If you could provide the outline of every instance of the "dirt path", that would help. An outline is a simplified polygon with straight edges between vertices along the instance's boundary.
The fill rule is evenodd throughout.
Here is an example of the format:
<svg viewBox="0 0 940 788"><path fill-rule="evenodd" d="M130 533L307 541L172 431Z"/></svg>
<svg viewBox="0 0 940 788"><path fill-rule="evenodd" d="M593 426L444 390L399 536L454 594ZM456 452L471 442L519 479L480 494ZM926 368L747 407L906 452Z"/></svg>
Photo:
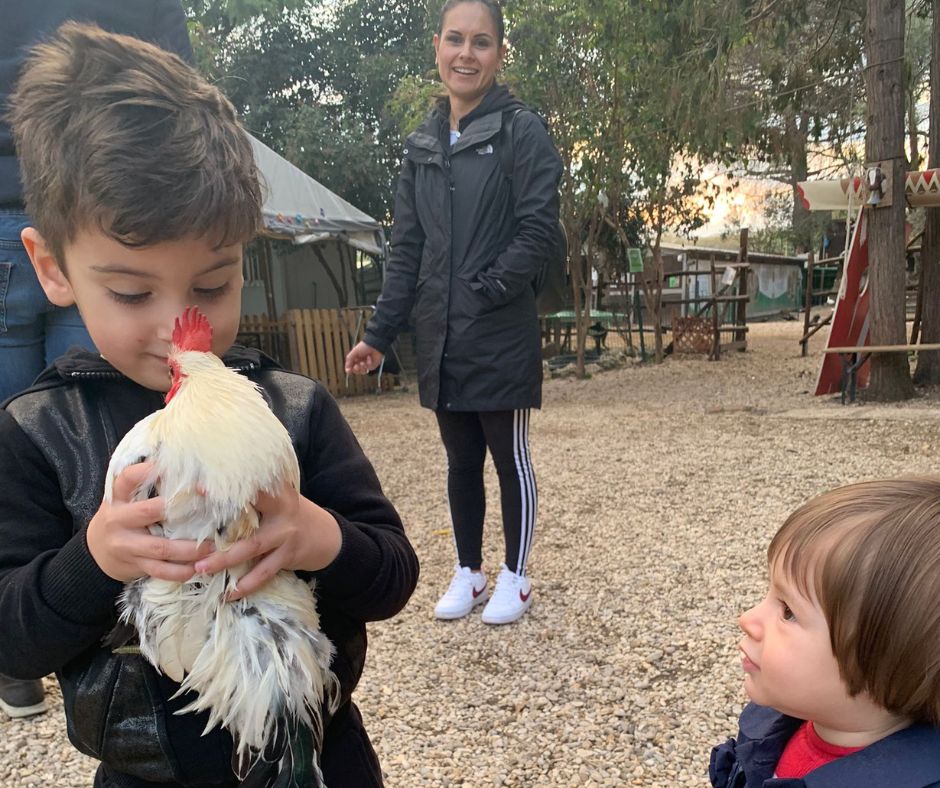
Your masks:
<svg viewBox="0 0 940 788"><path fill-rule="evenodd" d="M732 354L715 364L694 357L603 373L587 381L547 381L544 409L532 418L532 450L541 499L532 563L536 605L522 622L506 628L485 627L478 616L448 624L433 621L433 604L448 582L454 560L445 499L445 464L432 413L418 408L415 391L342 401L343 410L373 461L389 496L399 508L422 562L422 579L408 608L394 620L370 626L370 658L357 697L392 786L705 786L709 748L732 733L744 698L736 652L736 615L762 595L766 544L786 514L814 492L863 478L937 470L940 402L936 396L897 406L847 406L811 396L819 355L800 358L797 323L752 325L749 352ZM0 786L90 785L93 763L69 750L59 710L31 722L0 722ZM495 473L488 467L489 501L485 556L491 570L502 560Z"/></svg>

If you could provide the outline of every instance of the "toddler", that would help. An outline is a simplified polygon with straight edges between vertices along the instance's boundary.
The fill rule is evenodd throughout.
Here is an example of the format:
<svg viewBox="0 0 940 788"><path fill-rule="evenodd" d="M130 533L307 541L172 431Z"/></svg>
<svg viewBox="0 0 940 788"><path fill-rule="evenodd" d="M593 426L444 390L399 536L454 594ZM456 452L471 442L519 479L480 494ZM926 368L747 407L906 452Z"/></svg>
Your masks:
<svg viewBox="0 0 940 788"><path fill-rule="evenodd" d="M746 692L752 701L740 716L738 736L714 748L709 769L714 788L863 788L923 788L940 785L940 604L940 476L862 482L826 492L798 508L777 532L768 549L769 587L765 598L741 616L741 658Z"/></svg>

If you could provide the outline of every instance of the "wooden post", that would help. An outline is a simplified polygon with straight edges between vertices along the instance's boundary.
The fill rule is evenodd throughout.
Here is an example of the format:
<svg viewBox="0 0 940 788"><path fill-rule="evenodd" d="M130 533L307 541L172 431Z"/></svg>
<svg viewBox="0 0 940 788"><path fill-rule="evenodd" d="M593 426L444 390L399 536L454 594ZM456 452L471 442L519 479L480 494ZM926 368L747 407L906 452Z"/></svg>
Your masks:
<svg viewBox="0 0 940 788"><path fill-rule="evenodd" d="M714 255L712 255L710 261L711 297L711 302L713 322L713 348L708 360L720 360L720 332L719 313L717 297L717 280Z"/></svg>
<svg viewBox="0 0 940 788"><path fill-rule="evenodd" d="M911 332L910 344L917 344L920 331L921 318L923 307L923 300L925 288L924 261L923 250L919 260L918 283L913 321Z"/></svg>
<svg viewBox="0 0 940 788"><path fill-rule="evenodd" d="M808 333L810 322L810 316L812 304L814 264L814 254L812 250L808 254L806 273L806 280L804 290L804 320L801 356L805 357L808 352Z"/></svg>
<svg viewBox="0 0 940 788"><path fill-rule="evenodd" d="M748 276L749 272L748 257L748 239L749 231L746 227L741 229L740 238L740 262L743 264L739 272L738 289L738 295L747 297L748 293ZM746 314L747 300L744 298L737 302L736 315L736 324L741 327L746 326ZM735 341L743 343L739 348L739 352L744 352L746 348L746 331L735 332Z"/></svg>
<svg viewBox="0 0 940 788"><path fill-rule="evenodd" d="M644 276L644 273L634 273L634 308L638 321L638 327L641 361L646 361L645 341L643 326L643 319L642 314L643 306L639 291L639 277Z"/></svg>

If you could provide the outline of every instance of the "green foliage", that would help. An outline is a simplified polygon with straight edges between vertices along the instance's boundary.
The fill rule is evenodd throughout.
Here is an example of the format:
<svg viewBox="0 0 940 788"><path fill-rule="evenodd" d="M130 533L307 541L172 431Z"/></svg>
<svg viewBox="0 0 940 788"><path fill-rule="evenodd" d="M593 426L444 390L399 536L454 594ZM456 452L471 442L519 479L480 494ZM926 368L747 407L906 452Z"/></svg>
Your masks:
<svg viewBox="0 0 940 788"><path fill-rule="evenodd" d="M751 173L778 180L793 189L799 180L844 171L859 158L865 111L863 68L865 0L778 0L770 14L753 10L744 14L745 36L729 51L724 80L714 111L726 118L724 161L746 163ZM793 200L790 221L797 249L811 249L818 234L817 224L797 200Z"/></svg>
<svg viewBox="0 0 940 788"><path fill-rule="evenodd" d="M416 2L367 0L310 3L299 0L187 0L198 65L228 94L251 132L348 201L380 220L390 215L401 144L401 130L388 105L398 83L432 68L431 17L427 6Z"/></svg>
<svg viewBox="0 0 940 788"><path fill-rule="evenodd" d="M439 81L431 77L421 76L410 76L402 79L387 106L387 111L401 132L405 136L415 130L425 118L434 100L441 93L441 86Z"/></svg>
<svg viewBox="0 0 940 788"><path fill-rule="evenodd" d="M620 257L616 247L644 242L652 247L663 232L689 234L702 224L716 192L700 182L700 163L719 161L788 184L857 162L865 109L862 69L865 0L504 0L510 46L503 77L518 95L544 113L565 164L561 207L576 256L604 249L608 260ZM390 216L402 140L424 117L439 87L431 44L441 0L185 0L200 64L234 101L250 130L338 193L379 218ZM911 0L907 67L909 95L923 94L929 39L927 0ZM792 243L805 247L818 233L813 219L790 201ZM773 231L783 241L786 221Z"/></svg>
<svg viewBox="0 0 940 788"><path fill-rule="evenodd" d="M699 30L720 27L727 5L689 0L678 2L615 2L611 0L544 2L537 0L511 0L507 4L512 46L507 73L523 97L544 110L566 165L562 192L565 217L584 235L598 213L603 224L643 219L650 242L665 230L685 233L702 224L704 205L690 198L702 188L692 156L711 153L715 147L702 128L716 121L700 111L702 97L716 82L714 72L727 45L727 30L722 36L700 35Z"/></svg>

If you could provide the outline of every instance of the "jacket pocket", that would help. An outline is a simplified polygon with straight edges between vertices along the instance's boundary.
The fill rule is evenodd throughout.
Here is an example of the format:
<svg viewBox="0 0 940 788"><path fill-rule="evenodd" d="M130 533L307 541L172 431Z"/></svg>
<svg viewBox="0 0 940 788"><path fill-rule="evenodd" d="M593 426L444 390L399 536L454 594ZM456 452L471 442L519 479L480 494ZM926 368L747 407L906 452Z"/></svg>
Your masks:
<svg viewBox="0 0 940 788"><path fill-rule="evenodd" d="M484 285L473 276L458 274L455 278L459 292L459 305L462 311L472 317L481 317L491 313L498 309L499 305L494 302L486 292Z"/></svg>
<svg viewBox="0 0 940 788"><path fill-rule="evenodd" d="M68 736L73 745L82 752L102 761L115 771L154 782L172 782L180 780L172 758L164 747L166 736L151 675L152 669L141 655L116 655L105 649L97 649L84 666L69 666L59 674L66 714Z"/></svg>

